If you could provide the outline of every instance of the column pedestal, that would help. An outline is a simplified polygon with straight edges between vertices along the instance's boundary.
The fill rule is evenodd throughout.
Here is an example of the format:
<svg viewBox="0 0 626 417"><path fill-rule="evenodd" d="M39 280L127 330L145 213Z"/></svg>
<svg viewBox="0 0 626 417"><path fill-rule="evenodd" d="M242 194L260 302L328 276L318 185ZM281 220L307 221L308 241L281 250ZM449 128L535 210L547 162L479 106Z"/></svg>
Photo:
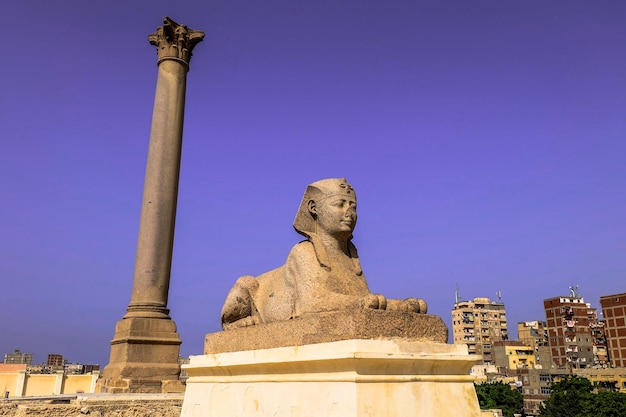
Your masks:
<svg viewBox="0 0 626 417"><path fill-rule="evenodd" d="M478 417L482 416L469 370L480 358L468 355L466 346L429 342L409 341L401 339L382 340L352 340L296 346L192 356L189 364L182 367L189 373L181 417L233 417L256 416L279 417L374 416L397 417Z"/></svg>
<svg viewBox="0 0 626 417"><path fill-rule="evenodd" d="M98 382L97 392L116 393L145 393L184 392L184 386L178 379L180 368L178 363L181 340L177 332L175 323L171 320L139 317L131 317L119 321L116 326L114 338L111 343L111 352L110 361L103 371L103 376Z"/></svg>

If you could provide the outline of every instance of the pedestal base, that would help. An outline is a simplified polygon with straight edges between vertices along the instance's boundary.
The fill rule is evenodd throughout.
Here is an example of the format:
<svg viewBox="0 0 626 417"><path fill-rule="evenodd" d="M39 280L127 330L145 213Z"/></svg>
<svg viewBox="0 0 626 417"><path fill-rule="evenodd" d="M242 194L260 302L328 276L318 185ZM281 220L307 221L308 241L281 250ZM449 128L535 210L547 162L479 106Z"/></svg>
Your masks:
<svg viewBox="0 0 626 417"><path fill-rule="evenodd" d="M111 343L111 352L109 364L105 367L96 387L96 392L111 393L145 393L184 392L184 386L178 379L180 373L179 356L179 349L182 342L177 332L175 323L170 319L160 319L140 317L131 317L120 320L117 324L114 338Z"/></svg>
<svg viewBox="0 0 626 417"><path fill-rule="evenodd" d="M429 416L436 417L480 417L481 413L473 384L473 378L469 374L470 369L480 358L468 355L466 346L427 342L411 342L400 339L383 340L352 340L297 346L192 356L189 364L182 367L189 373L181 417L271 416L276 417L376 416L401 417Z"/></svg>

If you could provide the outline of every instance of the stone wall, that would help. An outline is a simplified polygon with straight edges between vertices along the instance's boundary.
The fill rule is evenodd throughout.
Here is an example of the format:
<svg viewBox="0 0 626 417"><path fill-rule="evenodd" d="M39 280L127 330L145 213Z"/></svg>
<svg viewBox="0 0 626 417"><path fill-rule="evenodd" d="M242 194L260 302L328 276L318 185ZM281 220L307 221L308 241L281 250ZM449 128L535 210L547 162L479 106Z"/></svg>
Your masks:
<svg viewBox="0 0 626 417"><path fill-rule="evenodd" d="M23 397L44 396L67 394L88 393L93 393L99 376L99 372L94 372L89 374L75 375L65 375L62 371L52 374L30 374L23 370L12 372L4 372L0 373L0 395L3 399L8 391L9 398Z"/></svg>
<svg viewBox="0 0 626 417"><path fill-rule="evenodd" d="M0 400L0 417L130 417L180 417L183 395L161 395L154 397L144 395L140 396L116 395L86 397L82 396L71 398L60 397L56 399L49 397L45 399Z"/></svg>

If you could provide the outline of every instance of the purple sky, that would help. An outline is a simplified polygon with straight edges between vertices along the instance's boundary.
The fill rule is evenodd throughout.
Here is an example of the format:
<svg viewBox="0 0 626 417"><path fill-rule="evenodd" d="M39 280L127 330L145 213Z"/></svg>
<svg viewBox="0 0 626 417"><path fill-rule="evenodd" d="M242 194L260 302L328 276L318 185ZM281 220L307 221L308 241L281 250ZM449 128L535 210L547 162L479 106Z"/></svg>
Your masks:
<svg viewBox="0 0 626 417"><path fill-rule="evenodd" d="M322 178L346 176L359 196L359 221L354 240L372 291L395 297L419 296L449 324L457 282L463 298L503 295L513 336L518 321L544 319L542 299L567 294L569 286L578 284L585 299L599 308L599 296L626 291L626 25L625 1L441 1L106 1L13 1L3 6L4 36L0 84L1 151L0 164L0 355L16 349L34 353L36 362L45 361L47 353L60 353L71 361L107 364L115 323L124 315L130 296L156 75L156 49L146 40L166 16L206 33L206 39L196 47L188 82L182 168L169 307L183 341L181 354L201 354L204 334L219 330L219 314L227 291L239 275L257 275L282 264L291 247L300 240L291 225L306 185Z"/></svg>

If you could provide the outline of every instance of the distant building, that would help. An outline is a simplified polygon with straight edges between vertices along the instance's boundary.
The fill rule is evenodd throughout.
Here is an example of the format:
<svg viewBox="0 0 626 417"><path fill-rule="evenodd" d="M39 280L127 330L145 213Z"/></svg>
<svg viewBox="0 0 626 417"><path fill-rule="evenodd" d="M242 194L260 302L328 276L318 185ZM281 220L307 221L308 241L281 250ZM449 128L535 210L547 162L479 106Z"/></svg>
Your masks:
<svg viewBox="0 0 626 417"><path fill-rule="evenodd" d="M515 341L509 340L507 341L498 341L493 344L493 353L495 364L498 368L516 369L535 368L537 363L536 360L535 349L520 341Z"/></svg>
<svg viewBox="0 0 626 417"><path fill-rule="evenodd" d="M540 346L548 346L548 338L547 323L544 321L527 321L525 322L518 322L517 326L518 334L518 340L534 348Z"/></svg>
<svg viewBox="0 0 626 417"><path fill-rule="evenodd" d="M556 382L569 375L569 370L520 368L508 371L510 375L516 375L518 381L517 385L519 390L523 397L524 405L524 414L528 416L535 416L539 414L540 406L551 394L550 385L554 382Z"/></svg>
<svg viewBox="0 0 626 417"><path fill-rule="evenodd" d="M32 366L33 360L33 354L29 353L23 353L16 349L13 353L5 354L4 357L4 364L27 364L28 366Z"/></svg>
<svg viewBox="0 0 626 417"><path fill-rule="evenodd" d="M626 293L610 295L600 297L600 302L602 309L605 327L605 334L607 339L610 362L613 366L620 367L626 367Z"/></svg>
<svg viewBox="0 0 626 417"><path fill-rule="evenodd" d="M100 365L98 364L85 364L84 367L84 372L85 374L89 374L95 372L99 372L100 370Z"/></svg>
<svg viewBox="0 0 626 417"><path fill-rule="evenodd" d="M85 374L84 370L85 368L83 364L73 363L67 363L63 366L63 370L66 375L76 375Z"/></svg>
<svg viewBox="0 0 626 417"><path fill-rule="evenodd" d="M584 300L577 292L577 288L571 288L571 295L550 298L544 300L544 306L548 331L548 341L551 351L552 361L557 367L575 369L590 367L595 365L600 366L607 364L606 347L603 337L603 326L597 316L597 310Z"/></svg>
<svg viewBox="0 0 626 417"><path fill-rule="evenodd" d="M58 354L48 354L46 366L53 368L62 368L65 364L65 360L62 355Z"/></svg>
<svg viewBox="0 0 626 417"><path fill-rule="evenodd" d="M610 366L610 360L607 345L607 341L605 327L605 322L601 320L597 320L594 322L590 323L590 330L593 344L594 362L593 366L606 367Z"/></svg>
<svg viewBox="0 0 626 417"><path fill-rule="evenodd" d="M548 342L548 336L547 323L544 321L527 321L523 322L518 322L517 326L518 330L518 339L523 343L533 348L535 351L536 366L546 369L552 366L551 352Z"/></svg>
<svg viewBox="0 0 626 417"><path fill-rule="evenodd" d="M504 304L499 302L493 302L488 298L475 298L471 301L458 301L454 304L454 308L451 313L452 317L453 337L455 344L466 344L470 354L483 355L483 364L494 364L493 347L493 343L504 340L509 340L506 318L506 313Z"/></svg>
<svg viewBox="0 0 626 417"><path fill-rule="evenodd" d="M623 368L612 368L588 368L573 371L575 375L588 379L592 384L595 391L610 391L626 393L626 375Z"/></svg>

